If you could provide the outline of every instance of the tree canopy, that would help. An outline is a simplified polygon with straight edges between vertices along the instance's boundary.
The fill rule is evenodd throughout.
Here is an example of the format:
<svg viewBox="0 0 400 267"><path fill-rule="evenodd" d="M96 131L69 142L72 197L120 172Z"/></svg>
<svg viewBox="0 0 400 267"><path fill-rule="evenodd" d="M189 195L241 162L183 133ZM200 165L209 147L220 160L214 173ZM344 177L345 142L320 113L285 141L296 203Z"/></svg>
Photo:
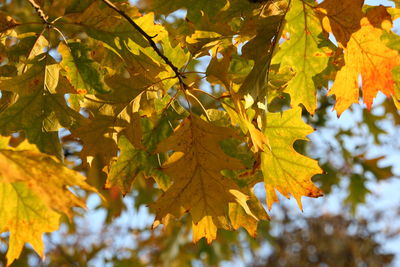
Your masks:
<svg viewBox="0 0 400 267"><path fill-rule="evenodd" d="M62 222L71 225L81 214L88 196L96 194L102 199L99 207L107 210L107 222L118 216L125 208L120 196L134 195L136 207L147 205L154 215L153 232L161 223L169 239L176 235L177 225L185 225L181 234L195 242L234 242L217 236L243 227L252 238L257 235L259 223L271 219L264 206L271 211L281 195L294 198L302 211L302 197L317 198L329 193L342 177L349 178L347 203L354 212L369 192L365 183L368 176L377 181L393 177L391 166L381 167L378 162L385 157L368 158L367 147L384 145L379 135L386 133L379 124L386 119L395 126L400 124L400 37L393 30L393 21L400 16L400 1L393 0L393 7L365 5L363 0L216 0L212 1L186 0L142 0L133 2L102 0L13 0L0 2L0 233L8 232L7 265L19 258L26 242L41 256L45 256L42 234L58 230ZM316 130L323 134L336 115L350 118L355 105L364 105L359 125L368 131L333 129L334 145L323 141L308 145L308 136ZM349 150L346 137L371 137L374 141ZM387 97L377 104L384 110L383 116L370 112L379 91ZM254 192L255 184L264 184L265 200Z"/></svg>

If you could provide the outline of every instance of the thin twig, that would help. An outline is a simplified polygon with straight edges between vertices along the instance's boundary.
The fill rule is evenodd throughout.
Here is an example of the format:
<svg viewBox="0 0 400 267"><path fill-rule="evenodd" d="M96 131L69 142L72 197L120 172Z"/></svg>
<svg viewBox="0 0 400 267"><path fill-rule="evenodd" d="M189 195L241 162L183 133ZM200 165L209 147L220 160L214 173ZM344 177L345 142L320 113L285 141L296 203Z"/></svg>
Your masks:
<svg viewBox="0 0 400 267"><path fill-rule="evenodd" d="M37 3L33 0L27 0L32 6L35 10L36 12L42 20L46 25L51 26L52 24L53 23L48 21L49 17L48 17Z"/></svg>
<svg viewBox="0 0 400 267"><path fill-rule="evenodd" d="M153 49L174 72L180 83L186 90L186 86L183 81L183 77L179 70L169 59L169 58L164 55L157 46L155 42L153 41L153 37L149 35L137 24L123 11L121 10L111 2L108 0L101 0L109 7L117 12L122 16L140 33L148 42Z"/></svg>
<svg viewBox="0 0 400 267"><path fill-rule="evenodd" d="M217 97L211 94L200 89L192 88L191 91L199 92L204 94L225 105L229 107L234 110L235 110L235 108L229 104L220 100L222 99L220 98L229 97L231 96L223 96Z"/></svg>

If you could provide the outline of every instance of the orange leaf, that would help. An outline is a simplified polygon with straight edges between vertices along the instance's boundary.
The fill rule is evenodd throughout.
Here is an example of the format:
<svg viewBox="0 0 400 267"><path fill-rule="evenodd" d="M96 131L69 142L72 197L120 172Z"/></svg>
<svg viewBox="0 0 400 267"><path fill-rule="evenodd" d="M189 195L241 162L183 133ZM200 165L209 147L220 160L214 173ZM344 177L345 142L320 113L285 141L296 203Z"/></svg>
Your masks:
<svg viewBox="0 0 400 267"><path fill-rule="evenodd" d="M397 51L389 48L380 40L383 30L373 27L366 17L361 20L361 29L353 34L349 42L345 51L345 64L337 75L334 84L328 95L336 94L336 101L335 109L339 115L353 103L357 103L359 98L358 75L361 74L362 80L362 85L363 99L369 110L372 106L373 100L379 90L389 97L394 93L394 81L392 75L392 69L400 64L400 57Z"/></svg>
<svg viewBox="0 0 400 267"><path fill-rule="evenodd" d="M333 32L340 46L344 47L344 58L345 64L337 74L333 85L328 95L336 94L336 103L335 107L339 117L352 103L358 103L359 95L359 76L361 74L363 98L369 110L376 95L379 90L389 97L394 93L394 81L392 75L392 69L400 64L400 57L398 52L388 47L380 38L384 31L381 27L386 29L390 28L391 23L390 16L387 12L385 7L382 6L371 9L367 14L362 13L361 8L360 1L338 1L328 0L319 6L321 12L327 16L323 18L325 29Z"/></svg>

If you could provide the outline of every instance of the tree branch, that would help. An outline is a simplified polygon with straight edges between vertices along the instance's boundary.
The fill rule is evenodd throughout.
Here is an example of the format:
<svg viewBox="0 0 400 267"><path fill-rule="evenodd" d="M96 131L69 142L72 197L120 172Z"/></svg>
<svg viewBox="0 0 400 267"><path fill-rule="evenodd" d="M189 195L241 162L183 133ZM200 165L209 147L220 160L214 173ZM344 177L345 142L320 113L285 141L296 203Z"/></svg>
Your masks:
<svg viewBox="0 0 400 267"><path fill-rule="evenodd" d="M48 21L48 17L37 3L33 0L27 0L32 6L35 10L36 12L42 20L44 24L45 24L51 27L52 23Z"/></svg>
<svg viewBox="0 0 400 267"><path fill-rule="evenodd" d="M105 4L117 12L122 16L140 33L148 42L153 49L163 60L174 72L180 83L186 89L187 85L185 84L183 80L183 76L179 71L179 70L160 50L156 45L156 44L153 40L154 37L149 36L145 31L128 16L125 12L121 10L111 2L108 0L102 0Z"/></svg>

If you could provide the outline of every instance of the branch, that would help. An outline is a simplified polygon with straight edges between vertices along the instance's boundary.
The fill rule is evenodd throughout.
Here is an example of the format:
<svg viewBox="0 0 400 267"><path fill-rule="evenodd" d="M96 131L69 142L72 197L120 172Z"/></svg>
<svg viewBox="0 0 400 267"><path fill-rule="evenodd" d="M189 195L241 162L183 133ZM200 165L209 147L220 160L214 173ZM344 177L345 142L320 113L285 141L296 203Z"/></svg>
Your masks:
<svg viewBox="0 0 400 267"><path fill-rule="evenodd" d="M186 90L186 85L183 81L183 75L180 73L178 68L164 55L156 45L156 44L153 40L154 37L149 36L145 31L128 16L125 12L121 10L111 2L108 0L101 0L109 7L117 12L122 16L140 33L148 42L153 49L174 72L180 83Z"/></svg>
<svg viewBox="0 0 400 267"><path fill-rule="evenodd" d="M37 3L33 0L27 0L32 6L35 10L36 12L42 20L44 24L45 24L51 27L52 23L48 21L48 17Z"/></svg>

